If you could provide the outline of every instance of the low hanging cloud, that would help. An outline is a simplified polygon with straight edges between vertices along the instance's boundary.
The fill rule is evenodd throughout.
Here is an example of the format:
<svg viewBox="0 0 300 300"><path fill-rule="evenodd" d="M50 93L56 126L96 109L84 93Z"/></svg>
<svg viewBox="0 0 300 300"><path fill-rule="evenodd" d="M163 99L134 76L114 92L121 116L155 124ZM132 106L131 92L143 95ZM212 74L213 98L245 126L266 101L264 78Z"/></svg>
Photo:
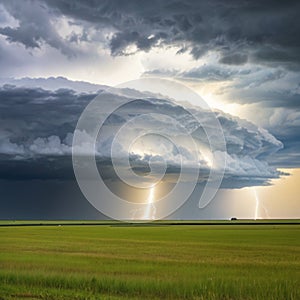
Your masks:
<svg viewBox="0 0 300 300"><path fill-rule="evenodd" d="M71 158L73 133L78 119L84 108L96 95L92 93L78 93L69 89L61 89L54 91L37 88L16 87L9 85L5 85L0 89L1 111L6 113L1 116L0 162L2 171L0 176L6 179L8 173L14 178L18 175L24 179L29 178L39 178L42 173L42 178L69 178L73 176ZM110 156L110 151L117 129L139 115L145 115L140 122L134 123L132 127L123 138L128 139L134 139L135 133L139 127L151 129L176 139L181 139L179 132L176 128L177 123L188 129L188 132L198 144L200 150L197 154L202 170L209 170L210 164L209 151L213 151L216 157L215 168L219 159L227 159L224 183L224 187L236 187L249 186L257 184L267 184L269 180L280 175L276 168L269 166L267 159L283 147L282 143L264 129L258 127L251 123L218 111L215 112L223 130L226 142L227 152L222 152L217 148L209 150L209 144L201 126L194 120L190 118L182 103L175 103L168 99L151 97L147 94L147 100L135 100L129 106L114 112L105 122L103 128L103 134L97 143L96 152L100 165L107 166L111 165ZM144 142L145 150L141 151L143 143L131 151L129 155L133 165L143 171L147 172L147 165L150 160L159 163L162 159L166 159L168 166L167 171L173 174L180 170L178 163L179 159L178 152L170 143L162 140L157 144L157 137ZM209 115L212 113L196 107L190 107L194 114L203 121L202 125L209 124ZM195 154L191 152L190 146L183 143L181 151L184 156L184 160L187 164ZM122 148L125 140L121 138L115 146L119 147L120 157L128 155L128 149ZM156 111L167 116L172 116L174 124L167 118L157 118L150 113ZM92 141L86 133L82 132L83 141L89 145ZM113 93L107 98L117 102L119 96ZM83 142L83 155L86 148Z"/></svg>

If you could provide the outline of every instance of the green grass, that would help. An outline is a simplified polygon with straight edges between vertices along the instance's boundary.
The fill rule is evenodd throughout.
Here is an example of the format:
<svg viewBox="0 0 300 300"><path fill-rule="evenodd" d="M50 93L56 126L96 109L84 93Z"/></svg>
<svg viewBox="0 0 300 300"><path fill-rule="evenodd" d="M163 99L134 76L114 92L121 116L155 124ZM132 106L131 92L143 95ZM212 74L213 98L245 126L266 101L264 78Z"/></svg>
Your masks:
<svg viewBox="0 0 300 300"><path fill-rule="evenodd" d="M187 225L157 226L113 226L114 222L106 225L70 226L0 227L0 299L155 299L270 299L300 299L300 224L290 225L211 225L191 226Z"/></svg>

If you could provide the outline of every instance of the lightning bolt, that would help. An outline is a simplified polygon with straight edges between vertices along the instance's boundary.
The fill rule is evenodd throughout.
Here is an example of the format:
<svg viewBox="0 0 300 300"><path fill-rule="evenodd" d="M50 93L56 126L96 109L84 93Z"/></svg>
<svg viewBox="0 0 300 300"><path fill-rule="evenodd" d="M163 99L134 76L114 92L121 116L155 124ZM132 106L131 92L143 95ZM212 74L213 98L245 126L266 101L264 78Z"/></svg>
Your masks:
<svg viewBox="0 0 300 300"><path fill-rule="evenodd" d="M149 194L147 200L147 206L145 212L144 219L147 220L153 220L155 219L155 215L156 209L154 203L155 190L155 186L153 185L149 190Z"/></svg>
<svg viewBox="0 0 300 300"><path fill-rule="evenodd" d="M266 218L270 218L270 216L268 211L266 207L261 199L260 200L257 192L256 189L253 189L254 196L255 200L255 206L254 219L262 218L262 217L259 213L261 214L261 210L263 209L264 215L263 217Z"/></svg>

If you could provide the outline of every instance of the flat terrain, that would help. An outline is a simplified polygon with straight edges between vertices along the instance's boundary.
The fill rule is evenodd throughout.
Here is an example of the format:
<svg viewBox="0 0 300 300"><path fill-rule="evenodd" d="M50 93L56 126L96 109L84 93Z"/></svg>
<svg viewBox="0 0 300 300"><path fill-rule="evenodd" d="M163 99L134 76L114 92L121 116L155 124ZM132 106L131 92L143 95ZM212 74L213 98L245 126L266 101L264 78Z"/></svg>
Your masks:
<svg viewBox="0 0 300 300"><path fill-rule="evenodd" d="M0 222L0 225L28 225L26 226L0 226L0 299L157 299L269 299L300 299L300 223L255 225L251 223L242 225L235 223L225 222L215 225L183 225L164 222L153 225L134 225L106 222L97 225L91 221L88 226L78 225L69 226L71 221L61 226L56 222L45 223L46 226L29 226L31 222Z"/></svg>

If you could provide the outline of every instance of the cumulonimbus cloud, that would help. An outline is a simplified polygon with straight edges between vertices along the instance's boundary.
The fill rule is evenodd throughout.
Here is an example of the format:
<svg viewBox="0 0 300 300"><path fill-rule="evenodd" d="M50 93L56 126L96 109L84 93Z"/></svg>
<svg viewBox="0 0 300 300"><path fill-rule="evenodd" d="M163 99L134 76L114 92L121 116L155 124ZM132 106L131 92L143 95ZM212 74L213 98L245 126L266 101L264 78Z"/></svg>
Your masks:
<svg viewBox="0 0 300 300"><path fill-rule="evenodd" d="M270 178L278 177L279 173L275 168L268 166L267 158L283 146L281 142L265 130L251 123L218 111L214 112L223 129L227 148L227 152L222 152L217 149L209 149L209 144L201 126L192 120L185 110L184 103L175 103L165 98L161 98L147 97L147 101L133 101L130 106L122 110L114 112L106 121L103 127L103 134L96 147L96 155L103 165L110 165L109 160L116 127L120 127L131 119L141 114L145 115L142 121L133 126L124 139L134 138L135 126L152 127L169 136L180 138L176 129L177 122L186 128L202 150L199 153L199 161L203 170L208 170L210 166L210 150L215 151L215 157L228 160L225 171L225 181L228 186L245 186L254 184L266 184ZM37 88L14 87L5 85L0 90L2 111L7 113L1 117L1 127L0 156L2 165L8 164L12 161L25 161L38 162L40 166L44 160L48 165L49 178L53 176L52 171L57 173L57 164L61 163L61 157L71 157L73 132L78 118L84 108L95 95L88 93L77 93L72 90L62 89L54 91ZM141 143L131 151L130 155L134 166L142 172L147 169L147 164L150 159L159 162L162 157L167 160L169 173L175 174L178 169L178 153L173 149L171 143L157 142L157 138L147 140L147 146L143 151L143 144ZM202 120L203 124L209 126L209 116L210 112L194 106L188 108ZM158 119L150 113L155 109L166 115L171 115L175 120L173 125L165 123L171 120L162 118ZM193 155L188 145L181 149L187 163ZM83 142L88 143L92 143L87 134L82 131ZM122 138L118 145L121 159L123 149L125 156L127 149L122 148ZM110 92L111 101L118 101L116 94ZM81 151L84 156L86 147L83 143ZM146 152L149 147L156 150ZM214 167L218 167L216 159Z"/></svg>

